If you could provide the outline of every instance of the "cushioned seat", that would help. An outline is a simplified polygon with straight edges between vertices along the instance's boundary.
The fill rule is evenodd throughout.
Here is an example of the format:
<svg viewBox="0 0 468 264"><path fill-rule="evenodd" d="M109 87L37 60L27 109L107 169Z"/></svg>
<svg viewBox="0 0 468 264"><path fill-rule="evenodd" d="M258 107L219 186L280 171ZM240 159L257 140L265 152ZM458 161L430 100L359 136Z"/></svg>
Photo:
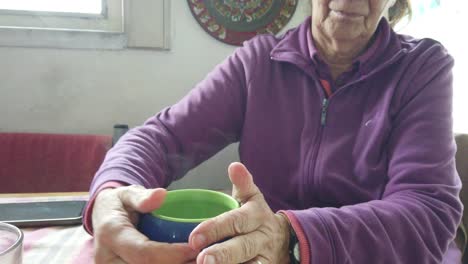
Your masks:
<svg viewBox="0 0 468 264"><path fill-rule="evenodd" d="M92 178L99 167L112 143L112 137L107 135L50 134L30 133L0 133L0 193L37 192L65 192L88 191Z"/></svg>

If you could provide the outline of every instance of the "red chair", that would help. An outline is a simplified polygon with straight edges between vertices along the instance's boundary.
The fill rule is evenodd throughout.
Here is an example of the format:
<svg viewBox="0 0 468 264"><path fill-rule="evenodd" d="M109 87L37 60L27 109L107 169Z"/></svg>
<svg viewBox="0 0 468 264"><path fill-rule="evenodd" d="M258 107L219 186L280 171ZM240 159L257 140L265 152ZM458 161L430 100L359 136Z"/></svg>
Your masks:
<svg viewBox="0 0 468 264"><path fill-rule="evenodd" d="M112 137L108 135L50 134L32 133L0 133L0 193L58 192L71 192L88 191L90 184L95 173L98 169L112 143Z"/></svg>

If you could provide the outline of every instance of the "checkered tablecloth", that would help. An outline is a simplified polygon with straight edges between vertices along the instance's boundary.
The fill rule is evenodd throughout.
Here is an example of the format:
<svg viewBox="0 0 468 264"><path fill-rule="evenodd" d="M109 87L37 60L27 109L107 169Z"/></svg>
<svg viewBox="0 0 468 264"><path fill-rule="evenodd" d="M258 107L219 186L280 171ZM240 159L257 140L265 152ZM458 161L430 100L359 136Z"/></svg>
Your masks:
<svg viewBox="0 0 468 264"><path fill-rule="evenodd" d="M56 227L30 228L23 228L24 236L23 251L23 264L82 264L87 264L94 263L93 258L93 238L86 232L82 226L58 226ZM43 201L70 200L86 200L88 196L77 196L71 197L67 196L63 197L59 196L53 197L38 197L16 198L0 198L0 203Z"/></svg>
<svg viewBox="0 0 468 264"><path fill-rule="evenodd" d="M86 233L82 226L74 226L70 227L53 227L33 229L23 229L25 237L24 240L23 264L62 264L69 263L73 264L84 263L88 264L93 263L93 241L91 236Z"/></svg>

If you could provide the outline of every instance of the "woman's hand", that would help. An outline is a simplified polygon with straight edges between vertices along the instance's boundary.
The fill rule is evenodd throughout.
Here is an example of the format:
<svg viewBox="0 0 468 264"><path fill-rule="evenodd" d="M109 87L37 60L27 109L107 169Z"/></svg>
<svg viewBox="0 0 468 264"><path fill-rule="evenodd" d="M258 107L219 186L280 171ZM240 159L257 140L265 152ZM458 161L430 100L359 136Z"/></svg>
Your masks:
<svg viewBox="0 0 468 264"><path fill-rule="evenodd" d="M92 213L93 227L95 235L95 260L96 264L105 263L168 263L172 264L193 262L197 256L197 252L193 251L187 244L168 244L151 241L145 236L134 228L138 222L139 213L146 213L158 208L162 203L166 194L166 190L162 189L145 189L139 186L130 186L113 189L106 189L100 192L96 198Z"/></svg>
<svg viewBox="0 0 468 264"><path fill-rule="evenodd" d="M226 213L202 223L191 233L189 240L189 245L196 250L203 250L197 257L197 264L205 264L258 263L264 264L271 263L289 263L289 256L288 252L289 240L289 225L288 220L284 216L273 213L264 199L263 195L253 181L252 175L248 171L245 166L240 163L232 163L228 170L230 179L233 184L233 197L237 199L242 205L240 208ZM212 245L212 244L227 238L231 238L224 242Z"/></svg>

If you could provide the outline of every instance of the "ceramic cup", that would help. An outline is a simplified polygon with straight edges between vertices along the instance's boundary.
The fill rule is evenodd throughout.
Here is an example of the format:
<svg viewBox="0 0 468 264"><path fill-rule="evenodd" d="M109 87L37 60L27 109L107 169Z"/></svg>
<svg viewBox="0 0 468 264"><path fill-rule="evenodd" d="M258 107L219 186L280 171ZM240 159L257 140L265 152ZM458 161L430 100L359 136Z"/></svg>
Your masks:
<svg viewBox="0 0 468 264"><path fill-rule="evenodd" d="M239 204L235 199L228 195L221 192L201 189L184 189L178 190L168 191L165 200L160 208L150 213L141 215L139 223L138 229L150 239L156 241L170 243L188 242L189 235L194 228L202 222L216 216L234 209L239 208Z"/></svg>
<svg viewBox="0 0 468 264"><path fill-rule="evenodd" d="M0 222L0 264L22 264L23 242L23 234L21 230L15 226L5 223Z"/></svg>

